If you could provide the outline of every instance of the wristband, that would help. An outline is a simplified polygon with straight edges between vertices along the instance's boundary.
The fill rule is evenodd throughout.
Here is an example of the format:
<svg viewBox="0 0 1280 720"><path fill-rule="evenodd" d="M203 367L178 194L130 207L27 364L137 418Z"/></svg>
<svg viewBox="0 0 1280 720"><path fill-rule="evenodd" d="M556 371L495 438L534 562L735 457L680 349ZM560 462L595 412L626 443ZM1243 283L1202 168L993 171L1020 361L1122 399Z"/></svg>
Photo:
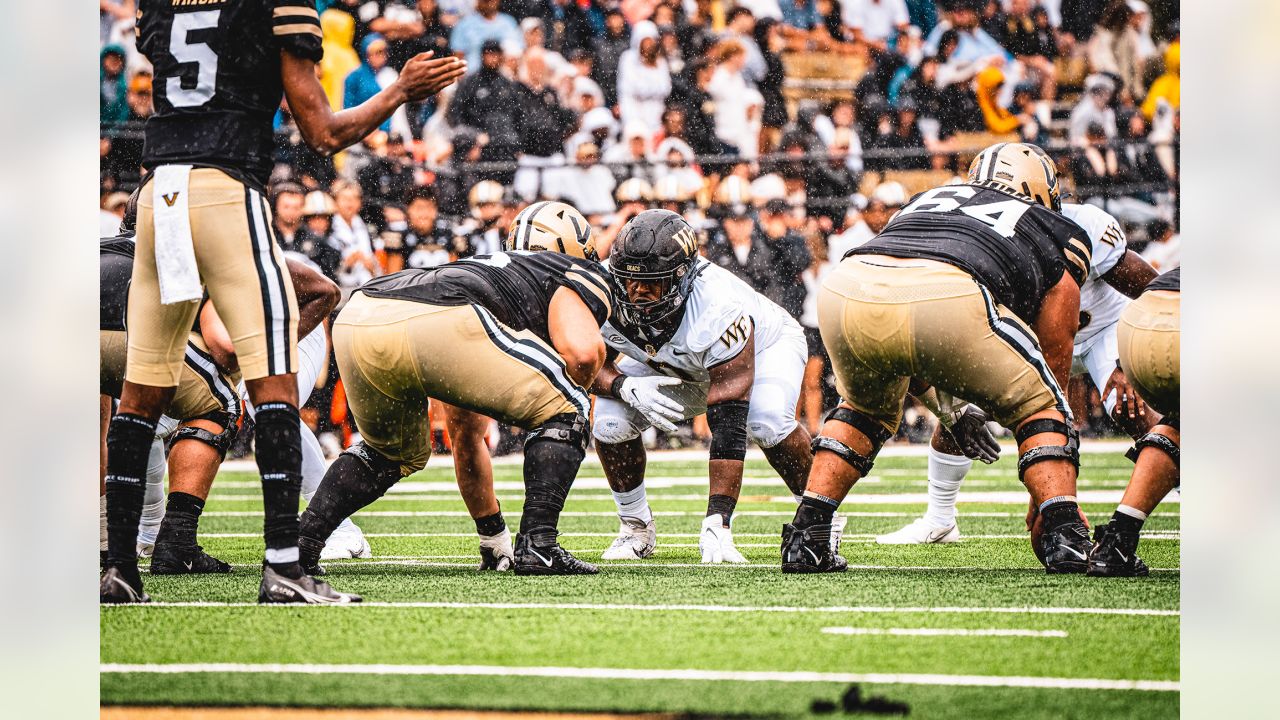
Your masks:
<svg viewBox="0 0 1280 720"><path fill-rule="evenodd" d="M610 384L609 389L609 393L613 398L621 399L620 391L621 385L627 378L628 376L620 373Z"/></svg>

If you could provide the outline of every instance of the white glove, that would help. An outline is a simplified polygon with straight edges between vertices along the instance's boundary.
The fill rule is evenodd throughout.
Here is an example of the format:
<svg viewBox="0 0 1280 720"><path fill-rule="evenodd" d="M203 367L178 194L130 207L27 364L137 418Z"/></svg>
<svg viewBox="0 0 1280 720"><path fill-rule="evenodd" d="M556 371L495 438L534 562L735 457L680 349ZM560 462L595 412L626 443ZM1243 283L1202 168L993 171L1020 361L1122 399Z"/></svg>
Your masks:
<svg viewBox="0 0 1280 720"><path fill-rule="evenodd" d="M618 386L617 396L644 416L652 425L666 432L674 432L677 428L674 423L684 419L685 410L684 406L659 391L661 387L681 384L681 379L664 376L647 376L641 377L627 376Z"/></svg>
<svg viewBox="0 0 1280 720"><path fill-rule="evenodd" d="M703 521L699 538L699 547L702 564L723 563L744 564L749 561L736 549L730 529L723 527L723 517L717 514L706 517Z"/></svg>

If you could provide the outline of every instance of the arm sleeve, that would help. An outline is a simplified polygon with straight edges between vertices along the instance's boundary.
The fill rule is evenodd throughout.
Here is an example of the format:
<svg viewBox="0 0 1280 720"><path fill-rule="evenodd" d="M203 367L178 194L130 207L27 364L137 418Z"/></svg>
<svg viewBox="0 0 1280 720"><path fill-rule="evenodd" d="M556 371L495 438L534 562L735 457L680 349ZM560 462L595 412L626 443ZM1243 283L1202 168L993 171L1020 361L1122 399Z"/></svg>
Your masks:
<svg viewBox="0 0 1280 720"><path fill-rule="evenodd" d="M273 38L278 48L300 58L318 62L323 58L321 27L314 2L306 0L270 0Z"/></svg>
<svg viewBox="0 0 1280 720"><path fill-rule="evenodd" d="M608 284L599 274L580 267L573 267L566 272L564 286L575 292L583 301L591 311L599 325L603 325L611 314L612 306L612 298Z"/></svg>

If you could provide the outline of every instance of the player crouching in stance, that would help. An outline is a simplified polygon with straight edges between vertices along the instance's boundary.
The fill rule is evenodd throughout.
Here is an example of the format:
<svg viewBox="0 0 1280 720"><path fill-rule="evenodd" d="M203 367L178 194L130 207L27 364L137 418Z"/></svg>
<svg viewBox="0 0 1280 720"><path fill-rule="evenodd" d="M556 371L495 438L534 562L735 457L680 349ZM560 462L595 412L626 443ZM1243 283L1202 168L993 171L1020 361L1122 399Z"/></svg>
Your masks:
<svg viewBox="0 0 1280 720"><path fill-rule="evenodd" d="M1138 440L1130 454L1135 463L1133 474L1118 507L1109 523L1098 527L1088 562L1087 574L1093 576L1146 576L1150 570L1136 554L1141 526L1159 503L1180 481L1180 268L1158 277L1148 285L1145 292L1126 308L1120 319L1118 333L1120 364L1141 397L1152 407L1164 415L1147 435Z"/></svg>
<svg viewBox="0 0 1280 720"><path fill-rule="evenodd" d="M616 361L607 363L592 387L598 396L593 429L597 449L621 516L620 534L602 556L607 560L640 559L653 553L656 532L643 484L647 456L639 434L650 425L674 432L676 422L706 413L712 436L709 463L710 497L699 543L703 563L747 563L734 545L729 525L740 493L748 437L758 443L795 496L802 492L811 460L808 432L796 422L795 413L808 350L801 327L782 309L725 270L699 257L693 229L675 212L650 209L637 215L619 232L608 263L619 310L602 330Z"/></svg>
<svg viewBox="0 0 1280 720"><path fill-rule="evenodd" d="M359 289L336 318L333 328L335 356L362 442L338 456L302 516L299 542L304 568L315 568L325 539L341 520L376 500L400 479L425 467L431 451L428 403L431 398L529 430L524 459L525 500L514 555L514 570L519 575L595 574L598 568L576 558L557 543L559 515L585 453L590 402L586 389L604 361L605 349L599 329L611 312L612 298L603 269L598 265L588 223L576 210L560 202L532 205L516 223L516 233L552 232L562 252L511 251L471 257L427 270L407 270L373 280Z"/></svg>
<svg viewBox="0 0 1280 720"><path fill-rule="evenodd" d="M830 546L831 518L855 482L869 473L878 451L899 426L903 400L912 378L977 404L1015 432L1020 451L1019 474L1046 522L1042 541L1048 573L1085 572L1090 542L1075 497L1079 443L1061 387L1070 370L1072 345L1079 321L1080 286L1089 274L1090 249L1082 229L1058 214L1059 200L1055 170L1032 146L1011 142L986 148L974 161L968 184L940 187L920 194L872 241L852 251L824 281L818 303L820 331L835 368L842 401L814 440L815 456L804 497L792 524L784 525L782 545L783 572L839 572L848 565Z"/></svg>

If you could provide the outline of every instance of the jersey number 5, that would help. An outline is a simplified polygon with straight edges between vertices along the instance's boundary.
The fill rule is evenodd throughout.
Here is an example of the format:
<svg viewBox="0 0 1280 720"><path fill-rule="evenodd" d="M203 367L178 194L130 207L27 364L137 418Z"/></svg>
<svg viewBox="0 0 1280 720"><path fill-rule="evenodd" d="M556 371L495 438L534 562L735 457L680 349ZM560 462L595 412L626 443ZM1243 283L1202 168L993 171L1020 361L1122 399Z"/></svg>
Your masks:
<svg viewBox="0 0 1280 720"><path fill-rule="evenodd" d="M915 212L949 212L957 210L985 223L1003 237L1010 238L1014 236L1017 223L1030 207L1027 203L1012 199L1005 201L968 206L961 206L961 199L973 198L978 189L968 186L944 186L924 192L917 200L901 210L900 215Z"/></svg>
<svg viewBox="0 0 1280 720"><path fill-rule="evenodd" d="M214 96L219 56L204 42L188 42L189 32L217 27L221 10L207 10L187 13L175 13L170 34L170 53L177 62L185 64L195 63L197 68L197 81L194 88L182 87L182 77L170 77L166 79L166 96L170 104L176 108L198 107L208 102Z"/></svg>

